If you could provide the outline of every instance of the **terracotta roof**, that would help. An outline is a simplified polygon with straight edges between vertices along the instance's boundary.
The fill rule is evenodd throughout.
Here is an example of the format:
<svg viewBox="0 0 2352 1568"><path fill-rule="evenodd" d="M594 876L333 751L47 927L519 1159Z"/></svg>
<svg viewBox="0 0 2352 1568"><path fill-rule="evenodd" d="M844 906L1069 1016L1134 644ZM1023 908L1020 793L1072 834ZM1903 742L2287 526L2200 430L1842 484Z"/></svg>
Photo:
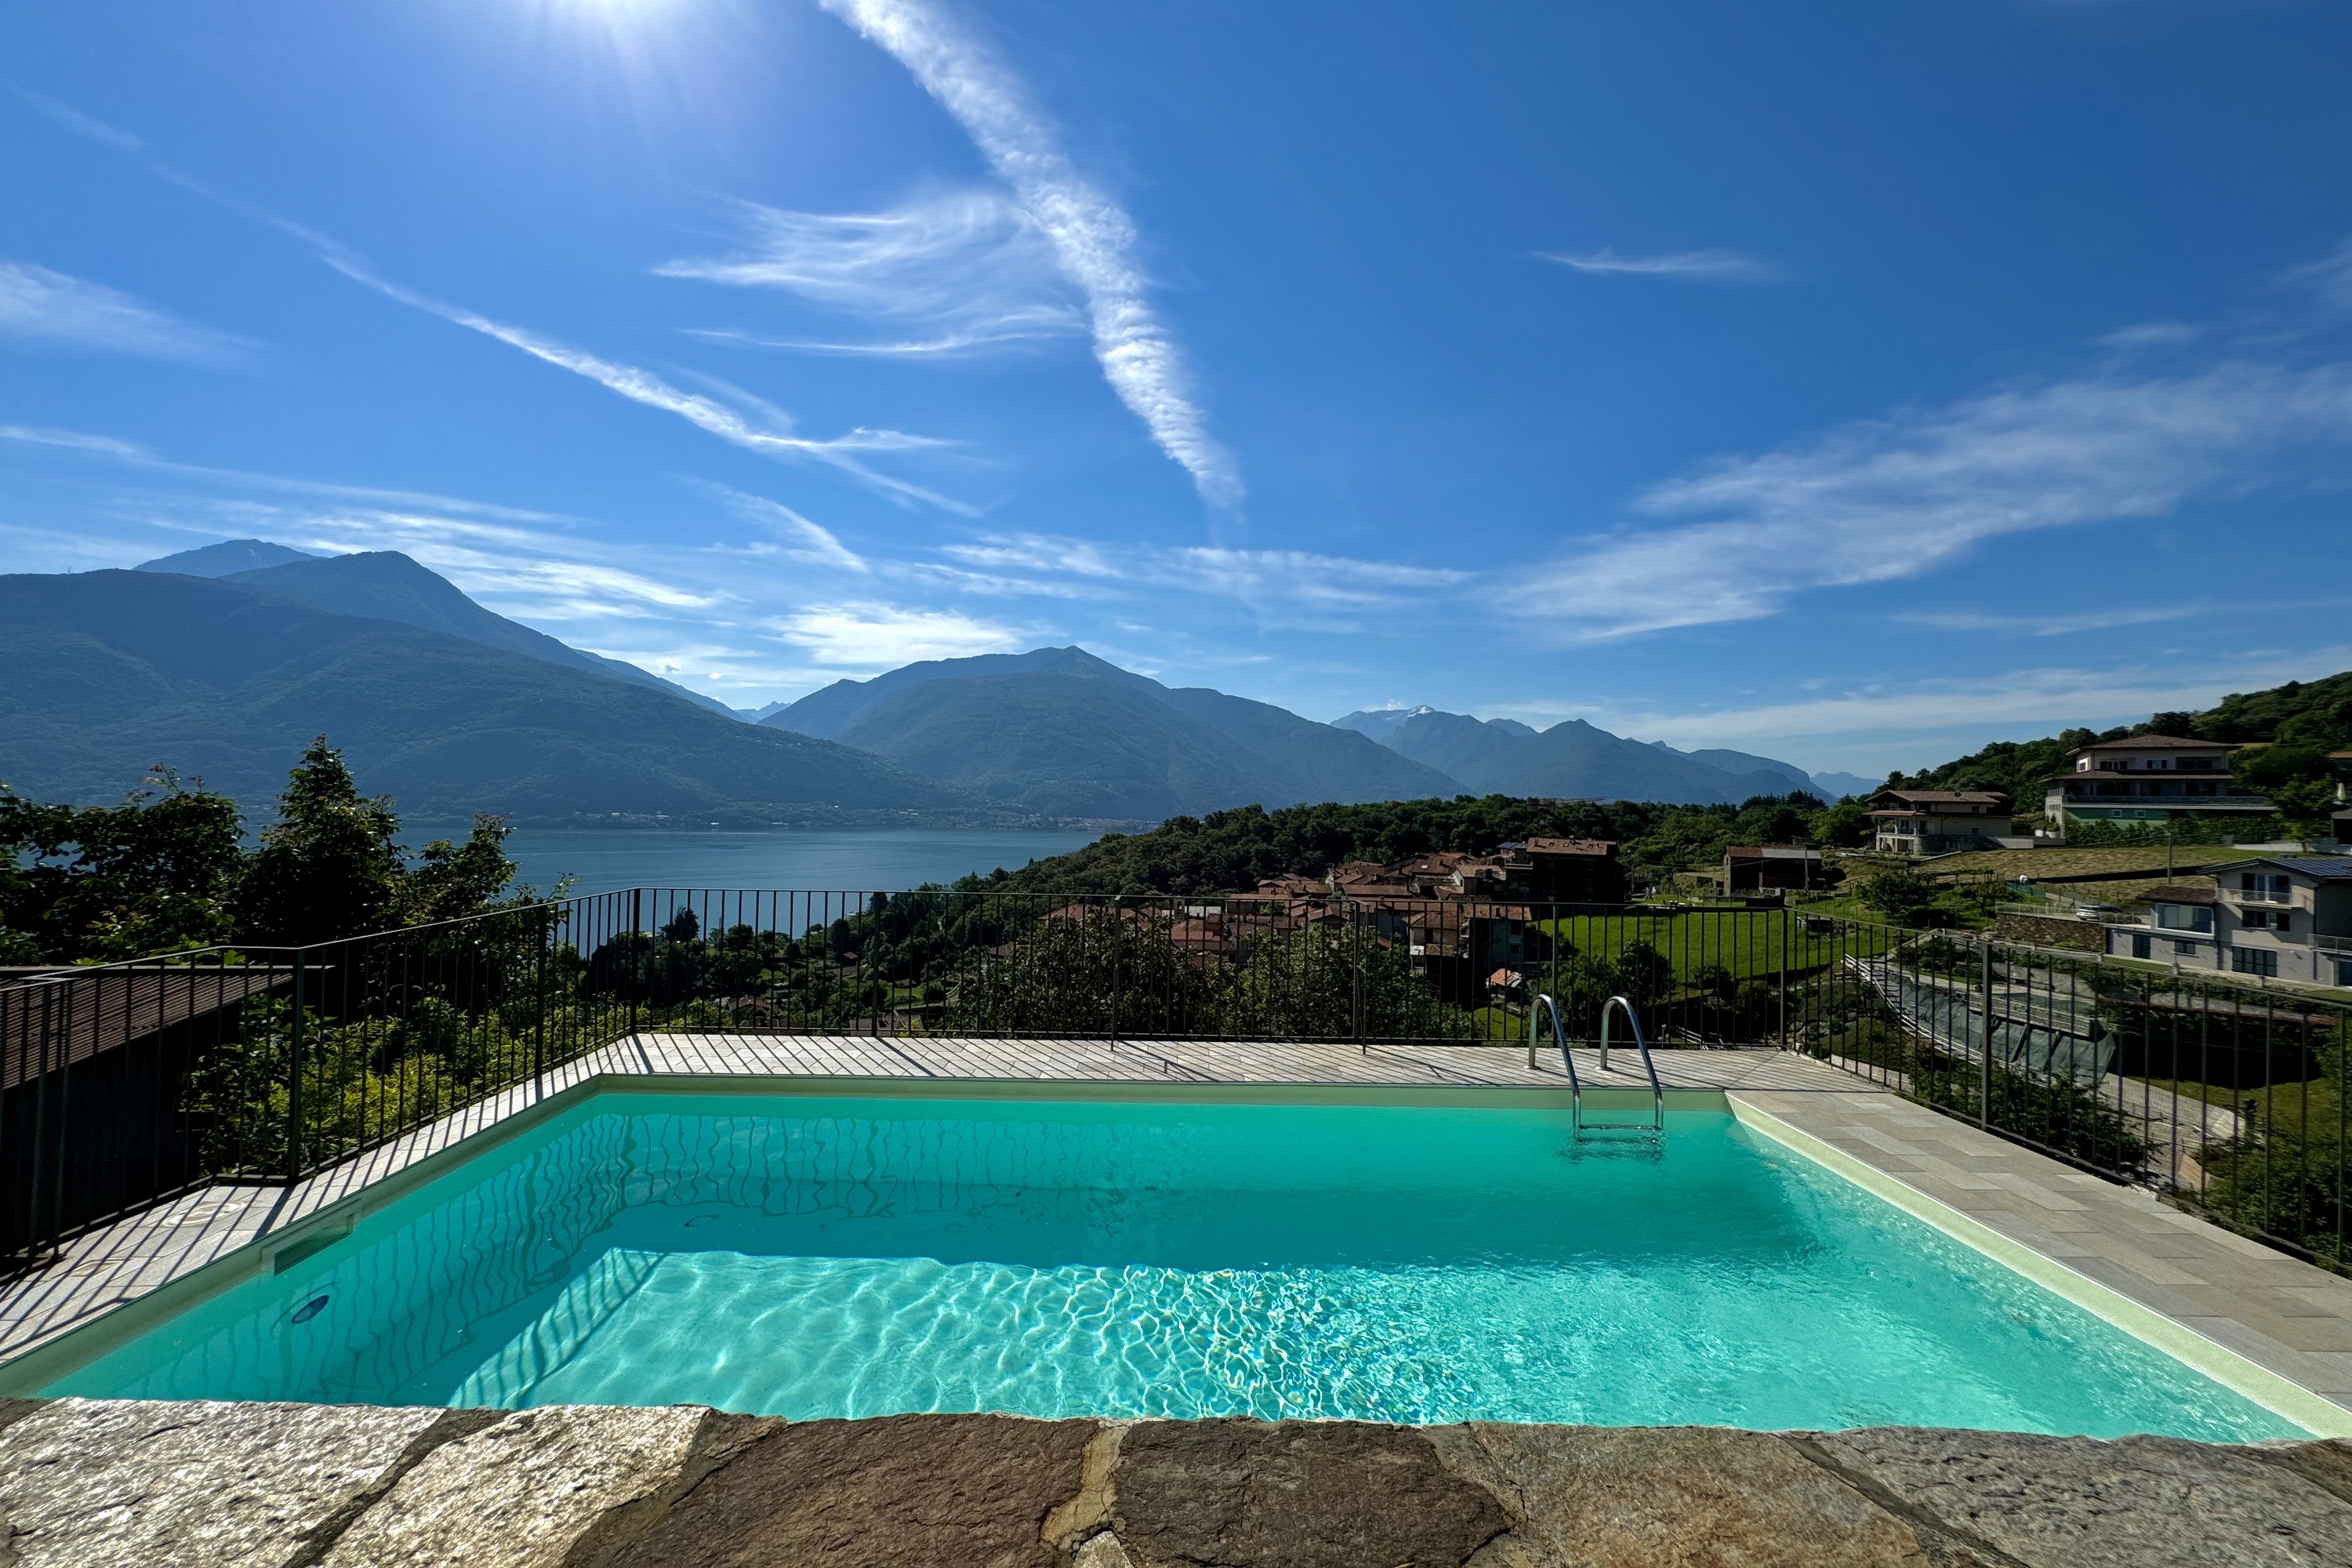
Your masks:
<svg viewBox="0 0 2352 1568"><path fill-rule="evenodd" d="M1872 798L1889 797L1916 805L1945 804L1969 804L2000 805L2009 803L2009 796L2001 792L1915 790L1887 788L1876 792Z"/></svg>
<svg viewBox="0 0 2352 1568"><path fill-rule="evenodd" d="M1587 856L1614 856L1618 847L1613 841L1537 837L1528 840L1523 847L1530 854Z"/></svg>
<svg viewBox="0 0 2352 1568"><path fill-rule="evenodd" d="M2095 742L2075 749L2077 752L2105 750L2149 750L2179 749L2213 751L2230 751L2237 748L2231 743L2189 738L2147 734L2111 741Z"/></svg>

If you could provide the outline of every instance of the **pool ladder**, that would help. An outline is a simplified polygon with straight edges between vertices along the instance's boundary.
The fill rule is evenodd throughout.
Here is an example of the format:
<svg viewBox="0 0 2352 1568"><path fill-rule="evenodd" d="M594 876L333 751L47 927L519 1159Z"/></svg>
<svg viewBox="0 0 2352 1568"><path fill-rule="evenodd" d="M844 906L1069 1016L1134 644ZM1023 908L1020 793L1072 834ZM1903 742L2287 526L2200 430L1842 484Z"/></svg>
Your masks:
<svg viewBox="0 0 2352 1568"><path fill-rule="evenodd" d="M1608 1072L1612 1022L1621 1009L1630 1027L1653 1092L1653 1117L1650 1124L1607 1121L1587 1122L1582 1104L1582 1087L1573 1056L1567 1041L1558 1003L1549 994L1538 994L1529 1016L1528 1066L1535 1067L1539 1017L1548 1013L1555 1040L1571 1085L1572 1136L1580 1142L1586 1131L1629 1131L1663 1138L1665 1123L1663 1089L1634 1008L1627 997L1614 994L1602 1005L1600 1025L1600 1068Z"/></svg>

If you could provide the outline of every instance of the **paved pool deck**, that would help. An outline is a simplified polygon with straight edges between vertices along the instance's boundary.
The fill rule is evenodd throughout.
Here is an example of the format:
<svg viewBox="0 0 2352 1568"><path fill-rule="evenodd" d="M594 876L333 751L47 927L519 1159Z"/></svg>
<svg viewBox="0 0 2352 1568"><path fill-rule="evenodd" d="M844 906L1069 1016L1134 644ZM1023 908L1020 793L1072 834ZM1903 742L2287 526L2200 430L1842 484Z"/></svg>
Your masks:
<svg viewBox="0 0 2352 1568"><path fill-rule="evenodd" d="M1720 1093L1750 1129L1797 1149L2324 1436L2352 1436L2352 1282L2171 1207L2149 1192L2109 1183L1923 1108L1824 1063L1777 1049L1668 1050L1654 1058L1667 1090ZM724 1079L1043 1081L1059 1085L1368 1086L1460 1090L1566 1089L1556 1051L1529 1067L1523 1047L1403 1047L1302 1043L983 1039L644 1033L631 1037L291 1188L224 1185L208 1188L72 1243L53 1265L0 1288L0 1359L18 1353L415 1165L557 1094L595 1079L624 1089L633 1080ZM1646 1090L1637 1058L1621 1048L1604 1074L1594 1051L1576 1054L1586 1089Z"/></svg>

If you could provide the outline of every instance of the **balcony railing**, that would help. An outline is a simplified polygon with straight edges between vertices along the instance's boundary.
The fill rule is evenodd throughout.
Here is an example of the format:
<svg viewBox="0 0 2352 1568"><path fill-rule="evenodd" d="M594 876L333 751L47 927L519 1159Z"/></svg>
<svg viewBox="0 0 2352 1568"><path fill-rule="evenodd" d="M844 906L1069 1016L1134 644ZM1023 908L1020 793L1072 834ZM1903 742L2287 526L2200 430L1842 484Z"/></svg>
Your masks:
<svg viewBox="0 0 2352 1568"><path fill-rule="evenodd" d="M2241 1226L2336 1259L2347 1257L2348 1095L2271 1091L2321 1081L2352 1049L2352 1004L1967 932L1923 932L1789 908L1624 906L1307 893L1088 897L925 890L883 893L638 889L287 950L219 950L64 971L0 986L0 1259L37 1265L65 1240L214 1182L299 1182L476 1106L522 1104L589 1071L632 1070L606 1048L644 1031L991 1038L1016 1064L1024 1039L1248 1040L1278 1061L1285 1042L1426 1049L1523 1048L1531 997L1549 993L1587 1031L1609 994L1631 996L1656 1037L1684 1047L1760 1046L1801 1050L1948 1114L2107 1174L2163 1184Z"/></svg>

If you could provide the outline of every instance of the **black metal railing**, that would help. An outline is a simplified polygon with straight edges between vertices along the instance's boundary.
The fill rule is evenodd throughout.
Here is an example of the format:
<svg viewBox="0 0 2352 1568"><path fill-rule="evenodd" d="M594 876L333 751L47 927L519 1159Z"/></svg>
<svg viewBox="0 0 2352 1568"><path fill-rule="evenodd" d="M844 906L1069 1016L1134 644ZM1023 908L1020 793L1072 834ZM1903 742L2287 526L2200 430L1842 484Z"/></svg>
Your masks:
<svg viewBox="0 0 2352 1568"><path fill-rule="evenodd" d="M1066 898L990 892L852 892L635 889L296 948L219 950L0 980L0 1258L36 1262L70 1237L215 1182L294 1182L505 1095L522 1104L550 1074L639 1031L1473 1045L1525 1042L1532 997L1557 996L1571 1039L1592 1043L1605 998L1627 995L1660 1047L1776 1046L1804 1051L1926 1104L2111 1177L2157 1185L2226 1223L2341 1266L2347 1258L2346 1065L2352 1015L2348 1001L1951 932L1919 932L1793 907L1534 904L1522 900L1307 893Z"/></svg>
<svg viewBox="0 0 2352 1568"><path fill-rule="evenodd" d="M2352 997L2010 942L1974 932L1915 931L1798 914L1785 1042L1937 1110L2115 1180L2144 1184L2223 1224L2351 1273L2347 1197L2352 1195L2346 1076L2352 1060Z"/></svg>

